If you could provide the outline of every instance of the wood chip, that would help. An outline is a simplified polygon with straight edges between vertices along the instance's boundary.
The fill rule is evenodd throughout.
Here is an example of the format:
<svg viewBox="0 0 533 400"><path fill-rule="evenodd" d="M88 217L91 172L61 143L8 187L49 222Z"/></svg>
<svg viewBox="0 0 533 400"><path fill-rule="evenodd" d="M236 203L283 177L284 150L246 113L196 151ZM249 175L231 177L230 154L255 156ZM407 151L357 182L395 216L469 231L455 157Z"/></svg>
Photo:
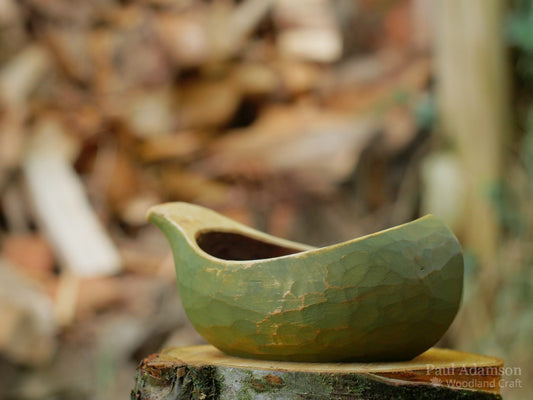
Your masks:
<svg viewBox="0 0 533 400"><path fill-rule="evenodd" d="M182 68L197 66L203 64L211 57L212 47L207 29L204 15L194 12L189 13L171 14L163 14L158 17L158 21L156 28L159 38L175 63Z"/></svg>
<svg viewBox="0 0 533 400"><path fill-rule="evenodd" d="M305 60L328 63L338 60L342 54L342 38L338 24L335 18L332 2L319 0L302 0L298 2L290 2L282 0L277 0L274 10L274 22L281 28L277 36L277 45L281 54L288 57L294 57Z"/></svg>
<svg viewBox="0 0 533 400"><path fill-rule="evenodd" d="M122 115L124 121L135 136L142 138L151 138L166 135L174 130L176 123L176 103L172 91L165 88L160 89L141 91L132 95L127 99L124 111Z"/></svg>
<svg viewBox="0 0 533 400"><path fill-rule="evenodd" d="M339 59L342 53L342 46L340 33L330 29L302 28L287 30L279 34L277 41L281 54L288 57L292 57L310 61L322 62L326 63L333 62Z"/></svg>
<svg viewBox="0 0 533 400"><path fill-rule="evenodd" d="M0 102L13 109L22 108L24 109L27 99L36 86L43 78L45 73L50 70L51 66L50 56L42 46L36 45L30 45L23 49L20 53L1 68L0 73Z"/></svg>
<svg viewBox="0 0 533 400"><path fill-rule="evenodd" d="M27 183L28 191L38 222L56 251L62 265L80 276L97 276L113 274L119 270L121 262L118 252L100 223L88 200L82 183L65 156L56 149L65 145L60 141L45 140L49 126L35 132L35 144L27 150L23 164L24 173Z"/></svg>

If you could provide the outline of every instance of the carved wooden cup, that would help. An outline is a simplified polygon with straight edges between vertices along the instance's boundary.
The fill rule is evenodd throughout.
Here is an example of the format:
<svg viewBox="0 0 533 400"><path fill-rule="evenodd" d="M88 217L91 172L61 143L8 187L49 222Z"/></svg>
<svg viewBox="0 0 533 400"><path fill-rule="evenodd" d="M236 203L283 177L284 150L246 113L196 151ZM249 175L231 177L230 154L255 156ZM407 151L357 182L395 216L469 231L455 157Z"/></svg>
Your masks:
<svg viewBox="0 0 533 400"><path fill-rule="evenodd" d="M461 300L463 276L463 259L459 243L451 231L436 217L429 215L409 223L359 238L321 248L314 248L268 235L245 226L205 208L185 203L169 203L152 207L147 217L164 232L173 250L178 286L186 313L197 331L210 343L229 355L258 359L324 362L349 361L390 361L411 359L435 344L443 335L455 317Z"/></svg>

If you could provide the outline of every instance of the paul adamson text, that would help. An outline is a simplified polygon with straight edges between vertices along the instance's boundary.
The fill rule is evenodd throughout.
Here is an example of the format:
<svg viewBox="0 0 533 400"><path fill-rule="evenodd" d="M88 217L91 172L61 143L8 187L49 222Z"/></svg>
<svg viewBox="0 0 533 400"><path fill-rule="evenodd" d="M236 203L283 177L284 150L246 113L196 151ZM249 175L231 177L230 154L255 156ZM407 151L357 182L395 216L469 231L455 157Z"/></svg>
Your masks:
<svg viewBox="0 0 533 400"><path fill-rule="evenodd" d="M497 387L504 388L522 388L522 381L521 379L522 371L520 367L487 367L456 365L452 363L451 366L443 367L439 367L432 364L427 364L426 369L426 374L433 376L431 383L437 385L443 385L468 389L493 389ZM497 379L500 375L502 379Z"/></svg>

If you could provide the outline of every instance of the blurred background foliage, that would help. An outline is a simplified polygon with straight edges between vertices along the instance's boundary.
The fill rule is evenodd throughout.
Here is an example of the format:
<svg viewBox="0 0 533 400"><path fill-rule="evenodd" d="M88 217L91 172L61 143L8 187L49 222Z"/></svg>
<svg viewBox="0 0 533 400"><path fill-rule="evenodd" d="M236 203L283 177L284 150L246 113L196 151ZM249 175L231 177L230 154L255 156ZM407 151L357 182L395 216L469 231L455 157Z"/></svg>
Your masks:
<svg viewBox="0 0 533 400"><path fill-rule="evenodd" d="M462 311L439 345L501 357L507 366L520 368L521 376L503 376L507 383L518 377L523 388L504 387L505 399L524 399L533 392L533 87L533 0L362 0L236 1L164 0L4 0L0 10L0 399L99 399L128 398L136 365L141 359L165 346L201 343L202 339L192 330L182 310L167 245L160 233L144 221L148 206L169 200L199 203L272 234L315 245L338 242L411 220L429 211L439 215L454 229L465 249L465 288Z"/></svg>

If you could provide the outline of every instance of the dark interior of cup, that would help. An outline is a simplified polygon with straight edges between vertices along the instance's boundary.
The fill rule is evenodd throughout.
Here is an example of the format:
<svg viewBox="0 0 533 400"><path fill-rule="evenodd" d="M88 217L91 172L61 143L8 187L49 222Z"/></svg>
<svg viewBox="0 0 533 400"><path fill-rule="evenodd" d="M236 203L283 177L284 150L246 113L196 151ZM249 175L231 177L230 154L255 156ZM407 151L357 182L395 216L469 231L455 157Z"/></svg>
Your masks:
<svg viewBox="0 0 533 400"><path fill-rule="evenodd" d="M243 235L238 233L215 231L206 231L198 234L196 240L200 248L207 253L213 256L221 259L238 261L264 259L272 258L301 252L302 250L280 246Z"/></svg>

